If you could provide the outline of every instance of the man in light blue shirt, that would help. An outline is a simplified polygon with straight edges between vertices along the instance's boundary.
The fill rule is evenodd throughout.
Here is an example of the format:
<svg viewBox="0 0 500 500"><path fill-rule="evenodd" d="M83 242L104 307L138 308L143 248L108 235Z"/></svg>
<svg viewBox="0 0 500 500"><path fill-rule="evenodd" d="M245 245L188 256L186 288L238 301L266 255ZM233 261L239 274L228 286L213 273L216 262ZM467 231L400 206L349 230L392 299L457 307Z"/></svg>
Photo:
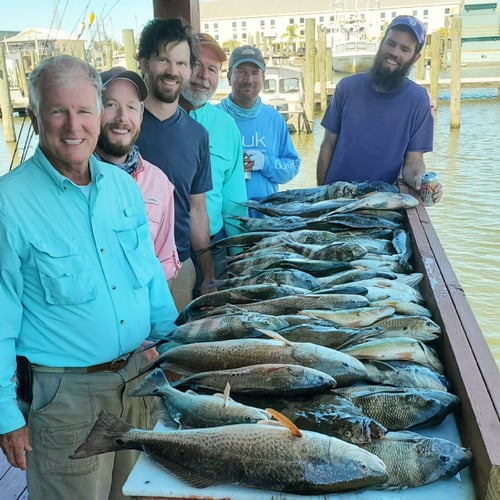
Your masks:
<svg viewBox="0 0 500 500"><path fill-rule="evenodd" d="M195 34L199 44L199 54L188 85L182 91L179 103L194 119L205 127L209 133L210 155L213 188L206 193L206 203L210 226L210 236L213 243L227 236L231 236L241 233L238 221L232 217L248 217L248 210L244 204L247 200L243 161L241 135L235 122L229 115L208 102L218 87L220 70L227 57L213 37L205 33ZM215 277L220 278L226 269L225 248L212 249L212 256Z"/></svg>
<svg viewBox="0 0 500 500"><path fill-rule="evenodd" d="M140 189L128 174L92 156L100 130L101 82L99 74L84 61L64 55L43 60L30 76L30 115L35 132L39 135L39 145L32 158L0 179L0 304L0 444L11 465L27 470L29 498L76 499L122 498L121 488L137 457L106 454L88 462L67 459L89 432L102 408L114 413L138 426L150 426L149 411L142 399L126 397L131 385L126 383L148 362L144 354L139 352L146 339L162 339L173 329L177 313L160 263L154 254L145 207ZM31 368L17 364L19 403L13 378L16 371L16 356L31 363ZM33 379L30 388L23 383L27 377Z"/></svg>

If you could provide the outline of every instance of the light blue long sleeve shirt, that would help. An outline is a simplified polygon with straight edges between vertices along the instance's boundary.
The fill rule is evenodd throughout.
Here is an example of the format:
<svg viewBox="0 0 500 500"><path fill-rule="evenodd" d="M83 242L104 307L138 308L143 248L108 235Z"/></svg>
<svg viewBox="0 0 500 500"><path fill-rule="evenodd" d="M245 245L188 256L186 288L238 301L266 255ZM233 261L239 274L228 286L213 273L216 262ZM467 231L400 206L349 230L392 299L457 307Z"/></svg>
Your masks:
<svg viewBox="0 0 500 500"><path fill-rule="evenodd" d="M94 157L90 159L91 182L88 193L55 170L38 147L33 157L0 180L0 434L23 427L25 421L16 404L13 376L16 368L16 355L25 356L33 363L52 367L84 367L107 362L140 346L147 337L162 338L173 329L177 313L161 266L154 253L142 194L131 176L113 166L101 162Z"/></svg>
<svg viewBox="0 0 500 500"><path fill-rule="evenodd" d="M206 203L210 226L210 235L214 235L224 228L226 235L231 236L242 232L238 225L230 216L248 217L248 209L243 205L247 200L243 163L243 156L240 132L233 119L225 112L209 103L207 103L201 107L189 112L190 116L206 128L209 133L210 156L213 188L206 193Z"/></svg>
<svg viewBox="0 0 500 500"><path fill-rule="evenodd" d="M260 104L260 111L254 116L251 109L248 117L244 116L246 110L240 110L240 114L231 114L231 106L227 107L227 102L230 97L226 97L218 106L229 113L234 119L241 133L243 150L251 156L257 151L263 154L265 159L263 169L252 171L251 178L246 181L248 199L261 199L279 190L279 184L285 184L294 178L298 173L301 162L292 141L285 121L278 111L268 105Z"/></svg>

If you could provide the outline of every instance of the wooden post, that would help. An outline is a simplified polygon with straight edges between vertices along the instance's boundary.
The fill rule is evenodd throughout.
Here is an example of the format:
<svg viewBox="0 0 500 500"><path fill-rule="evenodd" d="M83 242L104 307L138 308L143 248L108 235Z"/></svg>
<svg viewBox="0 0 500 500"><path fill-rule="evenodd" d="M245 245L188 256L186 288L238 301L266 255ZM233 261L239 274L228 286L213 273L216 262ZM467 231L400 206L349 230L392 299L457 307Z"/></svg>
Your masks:
<svg viewBox="0 0 500 500"><path fill-rule="evenodd" d="M461 91L461 48L462 26L462 20L460 16L453 16L452 21L451 55L451 65L450 114L450 129L460 128Z"/></svg>
<svg viewBox="0 0 500 500"><path fill-rule="evenodd" d="M426 56L426 52L427 46L425 43L421 50L421 56L417 61L415 65L415 79L419 81L424 81L425 79L425 66L427 57Z"/></svg>
<svg viewBox="0 0 500 500"><path fill-rule="evenodd" d="M445 15L444 34L443 48L442 67L443 69L447 69L448 65L449 40L449 27L450 29L449 22L450 20L448 14L446 17Z"/></svg>
<svg viewBox="0 0 500 500"><path fill-rule="evenodd" d="M430 87L430 92L432 99L437 109L438 97L439 71L440 69L440 31L434 31L431 36L431 64Z"/></svg>
<svg viewBox="0 0 500 500"><path fill-rule="evenodd" d="M326 81L326 31L320 27L318 27L318 68L319 72L320 92L320 108L323 112L326 108L327 104Z"/></svg>
<svg viewBox="0 0 500 500"><path fill-rule="evenodd" d="M326 52L326 81L331 83L333 81L333 77L332 56L332 49L327 47Z"/></svg>
<svg viewBox="0 0 500 500"><path fill-rule="evenodd" d="M137 72L136 48L135 46L134 33L133 29L122 29L122 37L125 50L125 54L126 66L128 70L135 71Z"/></svg>
<svg viewBox="0 0 500 500"><path fill-rule="evenodd" d="M17 53L17 60L16 64L17 74L19 81L19 86L23 96L28 96L28 88L26 75L26 71L24 66L24 62L21 53Z"/></svg>
<svg viewBox="0 0 500 500"><path fill-rule="evenodd" d="M193 29L196 33L200 31L200 17L199 0L153 0L153 5L154 17L164 19L182 17Z"/></svg>
<svg viewBox="0 0 500 500"><path fill-rule="evenodd" d="M314 111L315 72L315 54L316 50L315 39L315 19L307 18L305 21L305 55L304 78L305 92L304 107L305 119L312 124Z"/></svg>
<svg viewBox="0 0 500 500"><path fill-rule="evenodd" d="M15 142L16 138L13 117L13 108L11 100L8 76L5 58L4 46L0 43L0 106L2 113L2 119L5 142Z"/></svg>

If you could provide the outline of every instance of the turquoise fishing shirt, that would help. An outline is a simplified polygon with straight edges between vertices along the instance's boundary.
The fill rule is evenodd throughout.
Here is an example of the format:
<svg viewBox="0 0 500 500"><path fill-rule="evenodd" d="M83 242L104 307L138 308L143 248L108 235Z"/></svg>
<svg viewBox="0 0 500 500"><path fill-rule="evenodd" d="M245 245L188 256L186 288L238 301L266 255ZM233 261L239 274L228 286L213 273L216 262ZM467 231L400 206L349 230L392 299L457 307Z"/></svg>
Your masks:
<svg viewBox="0 0 500 500"><path fill-rule="evenodd" d="M214 237L223 227L227 236L232 236L242 232L236 219L231 216L248 217L248 208L240 203L246 203L247 198L243 164L243 156L240 132L233 119L227 114L209 103L207 103L196 110L192 110L188 113L192 118L205 127L209 134L210 156L213 188L206 193L206 204L210 225L210 235Z"/></svg>
<svg viewBox="0 0 500 500"><path fill-rule="evenodd" d="M25 356L33 363L53 367L83 367L107 362L138 348L147 337L161 338L173 330L177 312L160 263L154 254L145 207L141 191L131 176L112 165L90 158L91 184L83 189L54 169L38 147L34 156L10 173L0 179L0 434L16 430L26 423L17 406L13 378L16 368L16 355Z"/></svg>

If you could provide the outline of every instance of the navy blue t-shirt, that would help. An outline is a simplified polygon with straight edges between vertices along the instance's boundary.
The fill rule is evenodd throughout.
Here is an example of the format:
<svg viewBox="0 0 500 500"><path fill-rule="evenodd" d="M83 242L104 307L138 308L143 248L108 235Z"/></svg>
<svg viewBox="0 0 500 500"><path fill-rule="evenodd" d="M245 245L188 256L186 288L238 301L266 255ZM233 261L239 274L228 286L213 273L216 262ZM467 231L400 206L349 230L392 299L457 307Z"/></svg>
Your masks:
<svg viewBox="0 0 500 500"><path fill-rule="evenodd" d="M406 152L423 152L432 151L433 143L433 121L428 93L424 89L408 79L402 88L386 93L377 92L372 86L369 75L365 73L359 73L342 79L337 86L321 124L324 128L338 135L334 153L325 180L326 184L338 181L354 181L377 180L393 183L397 180Z"/></svg>
<svg viewBox="0 0 500 500"><path fill-rule="evenodd" d="M185 113L182 109L178 108L173 116L161 122L145 108L140 135L136 143L142 156L150 162L158 166L168 177L175 187L174 197L175 201L175 237L177 249L181 263L190 257L190 195L204 193L212 189L212 184L208 133L205 128Z"/></svg>

